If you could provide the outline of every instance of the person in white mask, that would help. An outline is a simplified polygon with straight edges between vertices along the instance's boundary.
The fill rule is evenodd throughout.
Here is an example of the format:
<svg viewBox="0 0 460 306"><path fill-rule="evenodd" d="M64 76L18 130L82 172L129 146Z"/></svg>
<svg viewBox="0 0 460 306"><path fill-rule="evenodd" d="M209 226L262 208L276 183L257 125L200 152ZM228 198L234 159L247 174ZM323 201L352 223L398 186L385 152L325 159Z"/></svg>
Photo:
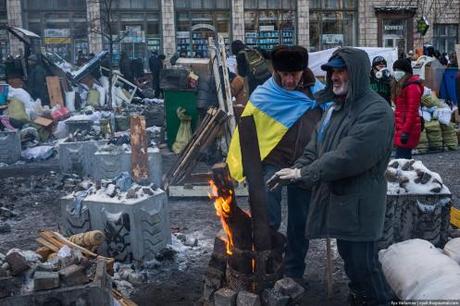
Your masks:
<svg viewBox="0 0 460 306"><path fill-rule="evenodd" d="M419 108L424 89L421 81L417 75L413 75L412 67L410 61L406 59L399 59L393 64L394 76L396 83L392 91L392 99L395 105L395 125L394 144L396 148L396 158L412 159L412 150L418 145L421 131L421 120L419 114Z"/></svg>

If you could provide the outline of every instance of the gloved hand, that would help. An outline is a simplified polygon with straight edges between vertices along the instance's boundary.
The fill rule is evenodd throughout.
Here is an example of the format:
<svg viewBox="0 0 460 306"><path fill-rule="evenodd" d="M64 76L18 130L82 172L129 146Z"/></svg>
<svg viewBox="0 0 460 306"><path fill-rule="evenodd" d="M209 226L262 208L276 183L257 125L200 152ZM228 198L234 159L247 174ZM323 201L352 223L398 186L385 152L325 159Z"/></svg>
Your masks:
<svg viewBox="0 0 460 306"><path fill-rule="evenodd" d="M271 191L279 187L280 186L289 184L289 183L297 180L301 177L300 174L300 169L294 168L284 168L274 174L266 183L269 190Z"/></svg>
<svg viewBox="0 0 460 306"><path fill-rule="evenodd" d="M400 135L400 140L402 144L407 144L407 143L409 139L409 134L404 132Z"/></svg>

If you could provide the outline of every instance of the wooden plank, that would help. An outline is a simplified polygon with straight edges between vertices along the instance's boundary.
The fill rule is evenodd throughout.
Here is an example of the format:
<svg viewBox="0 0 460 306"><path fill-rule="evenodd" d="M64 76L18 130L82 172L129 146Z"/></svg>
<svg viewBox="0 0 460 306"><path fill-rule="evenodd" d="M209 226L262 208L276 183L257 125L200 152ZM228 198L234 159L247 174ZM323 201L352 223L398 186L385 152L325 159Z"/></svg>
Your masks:
<svg viewBox="0 0 460 306"><path fill-rule="evenodd" d="M265 190L265 183L263 177L262 163L260 157L260 153L256 128L253 116L240 117L239 130L241 151L242 157L243 171L248 185L249 195L249 201L251 212L253 226L254 240L254 247L256 251L271 250L271 231L268 220L268 210L267 206L268 200L268 196Z"/></svg>
<svg viewBox="0 0 460 306"><path fill-rule="evenodd" d="M168 195L170 198L179 197L193 198L198 197L209 197L209 186L197 185L170 185L168 191ZM248 197L248 192L247 187L240 186L235 189L235 197Z"/></svg>
<svg viewBox="0 0 460 306"><path fill-rule="evenodd" d="M50 119L38 116L33 122L36 124L37 124L44 127L48 127L52 125L54 121Z"/></svg>
<svg viewBox="0 0 460 306"><path fill-rule="evenodd" d="M138 183L148 181L149 175L148 152L148 146L146 134L145 129L145 119L143 116L135 115L130 117L131 144L131 169L133 180Z"/></svg>
<svg viewBox="0 0 460 306"><path fill-rule="evenodd" d="M60 106L64 106L64 101L60 83L59 77L55 76L49 76L47 77L46 78L46 82L47 84L49 97L51 106L60 105Z"/></svg>

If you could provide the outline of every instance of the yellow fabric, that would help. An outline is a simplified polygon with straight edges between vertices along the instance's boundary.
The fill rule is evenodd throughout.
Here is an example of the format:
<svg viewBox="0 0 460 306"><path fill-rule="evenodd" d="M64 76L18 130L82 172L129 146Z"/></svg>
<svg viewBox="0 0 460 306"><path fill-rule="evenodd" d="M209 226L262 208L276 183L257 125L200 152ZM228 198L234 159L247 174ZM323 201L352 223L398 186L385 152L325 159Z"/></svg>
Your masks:
<svg viewBox="0 0 460 306"><path fill-rule="evenodd" d="M29 118L26 112L24 104L20 101L16 99L11 99L9 100L8 109L8 115L9 117L14 119L23 123L29 122Z"/></svg>
<svg viewBox="0 0 460 306"><path fill-rule="evenodd" d="M288 128L265 113L257 108L249 101L241 116L242 117L253 115L255 123L259 145L261 161L262 159L263 161L284 136L288 130ZM232 137L227 158L228 167L232 178L240 182L244 179L240 144L239 133L239 129L236 128Z"/></svg>

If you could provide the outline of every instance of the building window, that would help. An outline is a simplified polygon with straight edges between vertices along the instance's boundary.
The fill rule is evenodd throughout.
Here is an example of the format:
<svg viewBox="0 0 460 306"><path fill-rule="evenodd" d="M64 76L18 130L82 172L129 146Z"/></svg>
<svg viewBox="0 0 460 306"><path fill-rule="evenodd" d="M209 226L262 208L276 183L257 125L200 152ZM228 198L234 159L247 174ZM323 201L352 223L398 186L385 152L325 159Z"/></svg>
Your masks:
<svg viewBox="0 0 460 306"><path fill-rule="evenodd" d="M174 1L175 7L177 9L194 9L198 10L221 9L230 9L230 0L177 0L179 1Z"/></svg>
<svg viewBox="0 0 460 306"><path fill-rule="evenodd" d="M181 57L191 57L206 58L209 56L208 51L208 37L215 37L217 33L223 36L226 45L229 45L230 22L230 11L210 10L176 10L176 45L177 51ZM207 3L207 5L212 6L217 2L215 1L198 1L193 4L193 0L189 4L194 5L195 8ZM223 0L220 4L225 4Z"/></svg>
<svg viewBox="0 0 460 306"><path fill-rule="evenodd" d="M40 11L47 10L86 10L86 0L39 0L41 1L33 0L28 0L25 2L27 10L42 10Z"/></svg>
<svg viewBox="0 0 460 306"><path fill-rule="evenodd" d="M251 47L257 47L269 51L278 44L291 45L296 44L296 0L244 0L245 43Z"/></svg>
<svg viewBox="0 0 460 306"><path fill-rule="evenodd" d="M434 48L438 50L442 53L446 52L448 54L455 51L455 44L459 44L458 28L458 24L434 24L433 31L433 42Z"/></svg>
<svg viewBox="0 0 460 306"><path fill-rule="evenodd" d="M357 0L310 0L310 47L311 51L315 51L340 46L353 46L357 44Z"/></svg>

